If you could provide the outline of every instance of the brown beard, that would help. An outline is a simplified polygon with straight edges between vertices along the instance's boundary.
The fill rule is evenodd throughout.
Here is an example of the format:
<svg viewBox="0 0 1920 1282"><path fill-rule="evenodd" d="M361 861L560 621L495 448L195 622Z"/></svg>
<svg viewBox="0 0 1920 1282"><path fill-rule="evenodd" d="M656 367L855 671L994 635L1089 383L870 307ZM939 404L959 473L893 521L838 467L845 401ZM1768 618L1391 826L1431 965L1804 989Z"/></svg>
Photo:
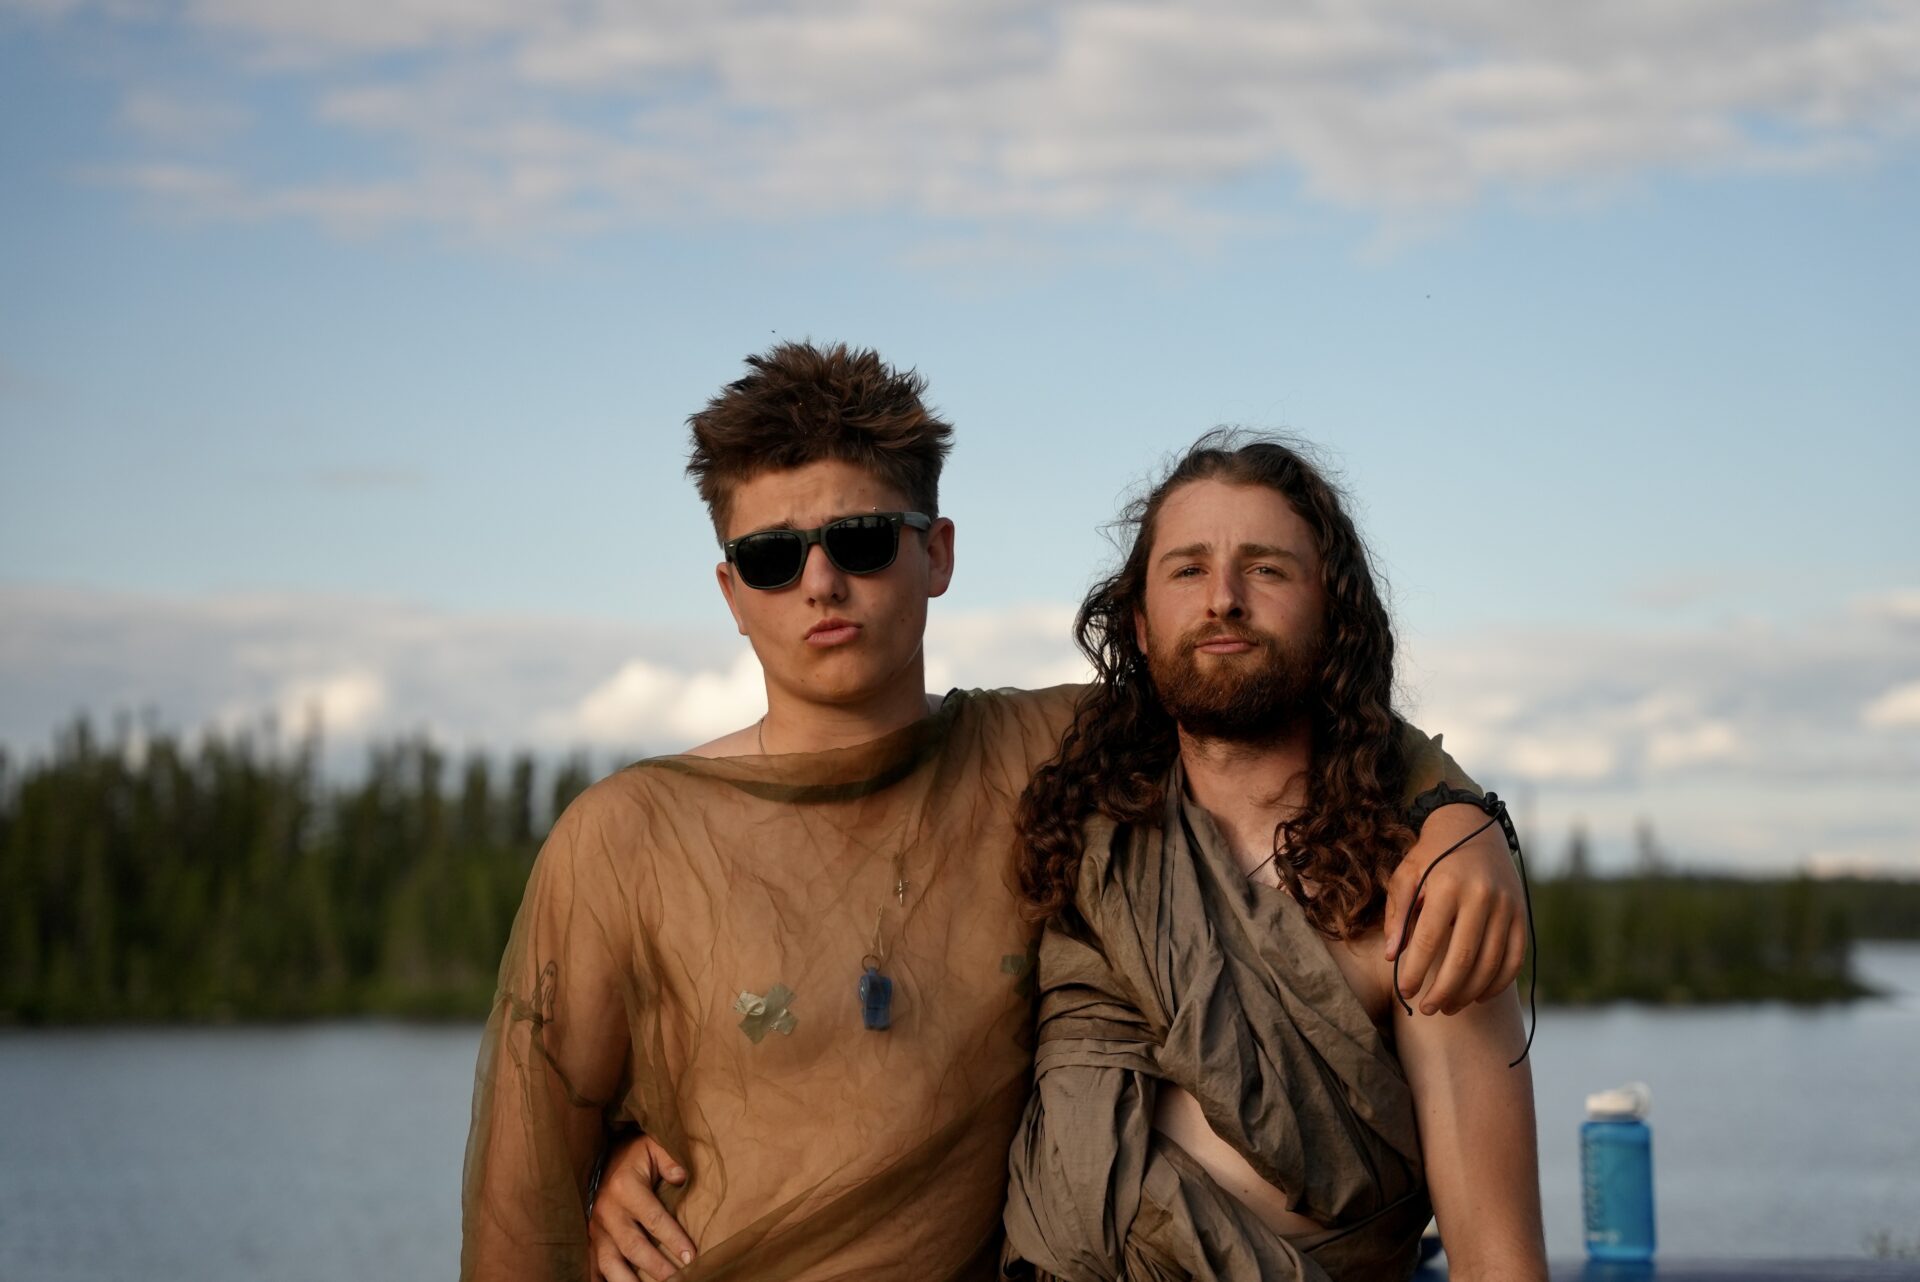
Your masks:
<svg viewBox="0 0 1920 1282"><path fill-rule="evenodd" d="M1313 709L1324 647L1318 632L1298 645L1288 645L1276 636L1246 627L1208 623L1190 631L1169 647L1156 646L1148 635L1147 667L1162 705L1183 731L1196 738L1239 743L1269 742L1287 732ZM1210 658L1204 671L1195 651L1199 643L1229 636L1258 647L1239 655Z"/></svg>

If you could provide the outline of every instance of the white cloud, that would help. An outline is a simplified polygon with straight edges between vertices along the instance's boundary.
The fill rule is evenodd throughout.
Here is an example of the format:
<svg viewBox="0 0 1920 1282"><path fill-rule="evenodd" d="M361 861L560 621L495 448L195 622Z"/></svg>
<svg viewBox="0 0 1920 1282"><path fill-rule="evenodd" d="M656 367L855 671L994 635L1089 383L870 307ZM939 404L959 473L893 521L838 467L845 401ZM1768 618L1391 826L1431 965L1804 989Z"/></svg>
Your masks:
<svg viewBox="0 0 1920 1282"><path fill-rule="evenodd" d="M1891 775L1913 767L1912 753L1860 732L1863 721L1876 727L1906 727L1910 700L1920 700L1910 674L1920 618L1877 607L1787 625L1740 621L1626 631L1534 629L1434 640L1418 647L1406 669L1419 716L1446 730L1450 746L1496 774L1539 782L1578 780L1640 786L1660 777L1745 768L1781 779Z"/></svg>
<svg viewBox="0 0 1920 1282"><path fill-rule="evenodd" d="M1649 174L1863 164L1920 133L1920 9L1891 0L1665 0L1573 7L1522 0L1357 0L1341 5L1205 0L1170 8L1119 0L949 0L607 5L577 0L353 0L324 6L279 0L197 0L185 12L213 48L246 50L233 93L280 73L289 91L308 94L312 128L372 144L383 161L377 181L344 170L277 184L234 161L182 183L177 158L161 151L119 171L124 182L206 216L307 218L344 230L414 222L479 235L784 212L906 211L950 220L1067 223L1110 217L1146 227L1214 224L1220 191L1246 176L1278 175L1323 200L1406 219L1509 191L1597 190Z"/></svg>
<svg viewBox="0 0 1920 1282"><path fill-rule="evenodd" d="M1920 777L1920 720L1903 722L1910 685L1920 617L1886 606L1906 596L1894 591L1863 607L1786 624L1733 621L1627 630L1514 629L1422 639L1407 663L1413 720L1446 735L1447 747L1479 778L1515 800L1549 852L1577 815L1591 822L1604 864L1629 859L1632 828L1643 817L1656 820L1663 841L1682 862L1790 868L1822 850L1909 868L1920 863L1920 824L1911 811L1912 780ZM1881 724L1869 728L1862 709L1876 710Z"/></svg>
<svg viewBox="0 0 1920 1282"><path fill-rule="evenodd" d="M386 706L387 696L385 684L379 675L365 670L350 670L322 677L297 679L286 686L277 703L277 715L280 724L290 729L303 729L311 725L327 734L358 735L369 729Z"/></svg>
<svg viewBox="0 0 1920 1282"><path fill-rule="evenodd" d="M1615 746L1605 739L1575 735L1532 735L1520 733L1505 737L1501 753L1501 764L1530 780L1557 782L1583 782L1607 778L1618 769L1619 757ZM1452 732L1452 751L1471 760L1480 760L1471 750L1472 738L1464 749L1458 729ZM1436 722L1435 726L1444 732L1446 723Z"/></svg>
<svg viewBox="0 0 1920 1282"><path fill-rule="evenodd" d="M952 612L936 609L930 618L926 645L929 687L937 692L956 686L963 688L1002 687L1039 688L1091 679L1090 669L1071 644L1070 636L1075 610L1070 605L1026 604L995 610Z"/></svg>
<svg viewBox="0 0 1920 1282"><path fill-rule="evenodd" d="M1739 760L1746 755L1746 746L1737 730L1726 721L1710 720L1687 725L1660 729L1649 736L1646 743L1646 758L1649 768L1658 770Z"/></svg>
<svg viewBox="0 0 1920 1282"><path fill-rule="evenodd" d="M682 747L691 747L754 722L767 708L761 670L751 652L744 652L726 669L687 673L668 669L643 659L631 659L568 710L548 717L541 724L544 738L560 742L584 742L599 746L626 747L638 742L668 740Z"/></svg>
<svg viewBox="0 0 1920 1282"><path fill-rule="evenodd" d="M1863 724L1876 728L1903 728L1920 727L1920 679L1893 687L1866 705L1861 714Z"/></svg>
<svg viewBox="0 0 1920 1282"><path fill-rule="evenodd" d="M1867 618L1877 618L1891 621L1920 623L1920 590L1895 590L1867 597L1857 603L1856 612Z"/></svg>

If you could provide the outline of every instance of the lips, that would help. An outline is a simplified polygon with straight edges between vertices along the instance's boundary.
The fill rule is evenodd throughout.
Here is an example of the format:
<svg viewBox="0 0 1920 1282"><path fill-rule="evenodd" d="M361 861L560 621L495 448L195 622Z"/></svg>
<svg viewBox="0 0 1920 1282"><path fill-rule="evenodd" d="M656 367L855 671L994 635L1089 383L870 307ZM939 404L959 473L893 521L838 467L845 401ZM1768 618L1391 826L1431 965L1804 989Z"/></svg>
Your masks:
<svg viewBox="0 0 1920 1282"><path fill-rule="evenodd" d="M830 617L817 621L806 633L805 640L807 644L816 648L830 648L853 641L861 630L861 625L849 620L837 617Z"/></svg>
<svg viewBox="0 0 1920 1282"><path fill-rule="evenodd" d="M1236 654L1257 648L1262 643L1256 638L1242 633L1222 632L1199 639L1191 644L1190 649L1196 652L1214 654Z"/></svg>

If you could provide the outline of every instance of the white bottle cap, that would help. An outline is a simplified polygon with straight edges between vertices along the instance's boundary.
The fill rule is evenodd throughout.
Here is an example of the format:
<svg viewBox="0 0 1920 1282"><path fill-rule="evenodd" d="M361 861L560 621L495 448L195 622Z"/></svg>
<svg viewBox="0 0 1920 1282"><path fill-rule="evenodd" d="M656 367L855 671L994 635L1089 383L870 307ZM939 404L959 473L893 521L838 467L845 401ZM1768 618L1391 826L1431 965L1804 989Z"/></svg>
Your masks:
<svg viewBox="0 0 1920 1282"><path fill-rule="evenodd" d="M1588 1118L1600 1119L1621 1118L1643 1119L1650 1110L1651 1098L1650 1088L1646 1083L1634 1082L1624 1086L1591 1094L1585 1099Z"/></svg>

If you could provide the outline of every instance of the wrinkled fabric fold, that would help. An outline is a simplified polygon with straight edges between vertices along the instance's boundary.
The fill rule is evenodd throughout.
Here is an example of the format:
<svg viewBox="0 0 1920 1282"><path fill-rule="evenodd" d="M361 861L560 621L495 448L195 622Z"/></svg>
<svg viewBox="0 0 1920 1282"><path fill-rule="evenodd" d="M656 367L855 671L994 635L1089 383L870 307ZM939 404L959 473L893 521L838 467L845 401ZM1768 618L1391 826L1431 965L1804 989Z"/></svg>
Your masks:
<svg viewBox="0 0 1920 1282"><path fill-rule="evenodd" d="M1039 949L1040 1012L1034 1090L1010 1151L1004 1278L1055 1277L1075 1282L1368 1278L1409 1276L1417 1262L1418 1238L1430 1216L1410 1088L1395 1056L1298 905L1284 893L1248 882L1204 811L1187 802L1176 766L1160 826L1118 826L1099 816L1087 823L1077 899L1084 935L1049 928ZM1288 1208L1327 1227L1309 1236L1285 1238L1219 1186L1178 1144L1152 1129L1155 1094L1162 1080L1191 1092L1213 1130L1288 1198ZM1473 786L1437 745L1409 730L1416 747L1409 797L1440 780Z"/></svg>

